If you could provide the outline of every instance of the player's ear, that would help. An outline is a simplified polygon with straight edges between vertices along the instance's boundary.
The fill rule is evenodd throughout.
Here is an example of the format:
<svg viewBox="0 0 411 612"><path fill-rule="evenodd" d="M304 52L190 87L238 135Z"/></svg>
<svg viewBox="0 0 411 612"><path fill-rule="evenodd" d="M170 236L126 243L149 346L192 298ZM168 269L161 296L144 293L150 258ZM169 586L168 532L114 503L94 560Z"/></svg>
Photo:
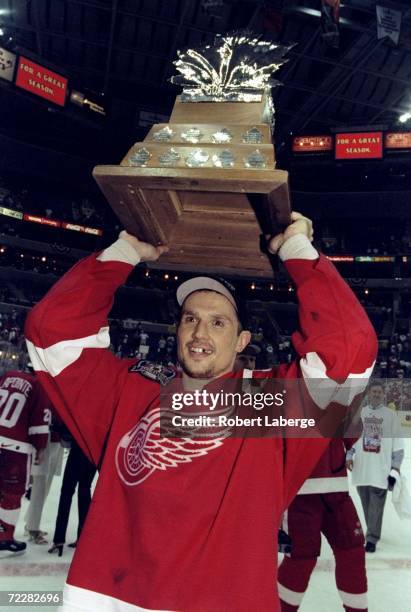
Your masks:
<svg viewBox="0 0 411 612"><path fill-rule="evenodd" d="M241 353L250 342L251 340L251 332L247 330L242 330L244 331L241 331L238 337L236 348L236 353Z"/></svg>

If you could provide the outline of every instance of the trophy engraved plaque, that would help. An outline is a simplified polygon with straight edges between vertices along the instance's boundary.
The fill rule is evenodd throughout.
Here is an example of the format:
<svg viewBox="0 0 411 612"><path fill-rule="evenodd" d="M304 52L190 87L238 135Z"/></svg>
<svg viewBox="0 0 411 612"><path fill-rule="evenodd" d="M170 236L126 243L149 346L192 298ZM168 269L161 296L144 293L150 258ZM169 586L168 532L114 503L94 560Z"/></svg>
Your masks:
<svg viewBox="0 0 411 612"><path fill-rule="evenodd" d="M263 141L263 134L258 128L254 127L244 133L242 137L242 141L243 143L252 144L261 144Z"/></svg>
<svg viewBox="0 0 411 612"><path fill-rule="evenodd" d="M219 167L228 168L233 167L235 162L235 158L232 152L228 149L224 149L219 153L214 155L212 159L215 166Z"/></svg>
<svg viewBox="0 0 411 612"><path fill-rule="evenodd" d="M202 167L206 164L209 159L209 155L201 149L196 149L187 155L185 159L186 165L189 167Z"/></svg>
<svg viewBox="0 0 411 612"><path fill-rule="evenodd" d="M182 131L181 134L182 139L187 142L196 143L200 142L200 141L203 137L204 136L200 129L193 127L195 128L190 128L186 131Z"/></svg>
<svg viewBox="0 0 411 612"><path fill-rule="evenodd" d="M218 144L227 143L231 142L233 138L233 134L226 128L222 128L222 129L213 133L211 137L213 142Z"/></svg>
<svg viewBox="0 0 411 612"><path fill-rule="evenodd" d="M172 139L173 133L173 132L171 128L167 126L166 126L156 131L153 132L153 139L157 142L167 142Z"/></svg>
<svg viewBox="0 0 411 612"><path fill-rule="evenodd" d="M288 47L254 38L248 32L216 36L214 44L178 53L178 58L174 63L179 73L170 80L183 88L182 94L177 96L169 122L153 126L143 142L136 143L118 166L99 166L94 169L94 177L126 229L141 239L155 244L166 243L170 250L151 266L177 270L249 276L272 277L272 269L266 255L259 250L261 234L276 233L290 221L290 209L287 172L276 169L272 136L274 113L270 89L278 84L270 75L283 64Z"/></svg>
<svg viewBox="0 0 411 612"><path fill-rule="evenodd" d="M158 160L161 167L162 166L174 167L180 159L180 155L179 154L175 149L171 148L169 150L164 153L163 153L158 156Z"/></svg>

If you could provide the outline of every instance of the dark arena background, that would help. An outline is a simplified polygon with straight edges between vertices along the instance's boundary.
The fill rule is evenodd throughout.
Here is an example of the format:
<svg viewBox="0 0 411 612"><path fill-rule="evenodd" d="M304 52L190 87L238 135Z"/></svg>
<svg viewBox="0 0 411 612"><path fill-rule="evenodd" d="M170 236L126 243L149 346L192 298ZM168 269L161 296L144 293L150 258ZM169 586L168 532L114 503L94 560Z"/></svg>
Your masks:
<svg viewBox="0 0 411 612"><path fill-rule="evenodd" d="M300 0L0 0L0 373L29 365L22 328L28 311L70 267L93 251L102 250L114 241L122 227L91 175L95 165L117 165L135 142L142 141L154 123L167 123L179 88L168 81L175 72L173 65L178 50L212 43L216 34L246 29L266 40L293 45L276 77L283 84L273 90L275 117L274 140L277 168L289 171L292 208L314 220L314 245L331 260L363 304L378 335L379 347L374 376L388 380L387 399L407 437L411 427L411 10L410 1L358 0ZM119 291L110 316L111 349L120 357L140 357L165 364L176 361L176 288L189 273L139 265ZM229 277L245 304L248 326L252 334L250 354L261 369L294 359L291 336L298 323L296 293L281 265L271 279ZM65 546L63 556L49 554L58 504L62 475L55 475L45 504L41 526L44 544L32 542L24 531L28 499L24 499L15 538L28 542L26 555L0 557L0 591L57 591L62 590L74 549ZM390 499L386 504L382 540L375 555L367 556L369 611L410 610L411 548L411 522L398 519ZM333 577L334 559L326 540L301 609L305 612L334 612L342 609ZM66 542L76 540L77 510L74 498ZM407 439L402 472L411 479L411 447ZM350 490L362 521L364 515L354 486Z"/></svg>

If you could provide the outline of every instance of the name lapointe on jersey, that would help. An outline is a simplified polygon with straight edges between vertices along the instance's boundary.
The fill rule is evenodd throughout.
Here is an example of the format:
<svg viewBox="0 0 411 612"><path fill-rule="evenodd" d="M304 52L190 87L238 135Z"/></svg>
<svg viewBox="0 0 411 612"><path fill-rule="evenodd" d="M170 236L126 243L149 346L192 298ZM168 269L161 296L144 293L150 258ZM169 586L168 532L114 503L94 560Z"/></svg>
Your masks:
<svg viewBox="0 0 411 612"><path fill-rule="evenodd" d="M162 437L160 428L162 414L159 407L150 411L128 432L122 437L117 447L115 458L117 471L120 478L127 486L134 486L140 484L157 471L164 471L168 469L178 467L182 464L188 463L209 453L222 445L224 440L229 434L226 428L221 428L219 432L214 431L213 436L205 436L200 439L192 439L187 431L187 437L171 438Z"/></svg>

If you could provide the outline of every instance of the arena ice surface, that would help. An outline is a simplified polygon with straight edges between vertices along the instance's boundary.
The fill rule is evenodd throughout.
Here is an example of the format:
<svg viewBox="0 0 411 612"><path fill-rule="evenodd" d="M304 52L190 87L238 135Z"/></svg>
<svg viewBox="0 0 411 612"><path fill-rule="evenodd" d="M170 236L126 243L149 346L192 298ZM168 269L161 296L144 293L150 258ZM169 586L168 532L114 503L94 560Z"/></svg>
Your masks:
<svg viewBox="0 0 411 612"><path fill-rule="evenodd" d="M394 510L389 492L385 508L382 538L375 553L367 556L367 566L369 589L369 612L385 612L390 609L405 612L411 608L411 521L400 521ZM13 557L11 553L0 558L0 590L11 592L33 590L53 591L62 590L72 554L72 549L65 547L62 558L47 553L49 546L34 545L28 542L28 549L24 555ZM300 612L342 612L342 607L337 592L333 575L334 567L331 549L323 539L321 555L301 607ZM41 528L48 532L47 538L51 541L53 533L62 478L54 478L51 490L45 506ZM67 536L67 543L76 540L77 516L76 498L74 496ZM407 476L409 486L411 487L411 439L405 439L405 457L402 469L403 474ZM57 610L57 606L43 606L36 608L24 606L2 607L0 612L16 612L16 610L53 612ZM24 539L23 530L23 519L27 502L25 499L16 530L16 539ZM361 520L364 525L360 501L355 489L350 489ZM99 554L97 545L95 555ZM270 612L256 610L251 612Z"/></svg>

